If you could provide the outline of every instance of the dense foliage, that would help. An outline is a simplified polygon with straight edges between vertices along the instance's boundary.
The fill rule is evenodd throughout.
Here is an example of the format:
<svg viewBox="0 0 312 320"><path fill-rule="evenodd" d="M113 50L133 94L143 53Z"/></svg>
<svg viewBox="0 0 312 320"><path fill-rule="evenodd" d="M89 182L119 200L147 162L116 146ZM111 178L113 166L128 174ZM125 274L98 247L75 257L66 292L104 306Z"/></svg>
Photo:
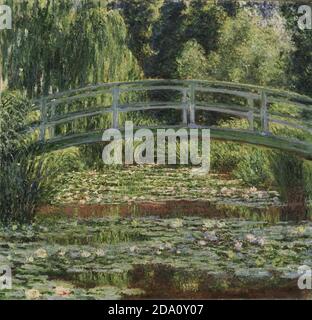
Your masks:
<svg viewBox="0 0 312 320"><path fill-rule="evenodd" d="M88 3L84 6L74 7L72 1L28 1L21 4L14 4L14 9L19 13L15 19L14 32L4 32L1 41L3 74L4 80L8 82L8 87L14 89L25 90L30 97L93 83L112 81L134 80L141 78L141 72L134 56L127 46L127 28L119 12L103 7L99 7L95 3Z"/></svg>
<svg viewBox="0 0 312 320"><path fill-rule="evenodd" d="M1 95L0 106L0 186L0 221L5 222L9 222L17 220L21 222L28 222L33 218L37 204L42 194L43 170L42 162L35 161L35 153L38 148L33 147L30 141L27 141L22 133L27 120L26 116L31 110L31 105L17 94L16 95L6 93Z"/></svg>

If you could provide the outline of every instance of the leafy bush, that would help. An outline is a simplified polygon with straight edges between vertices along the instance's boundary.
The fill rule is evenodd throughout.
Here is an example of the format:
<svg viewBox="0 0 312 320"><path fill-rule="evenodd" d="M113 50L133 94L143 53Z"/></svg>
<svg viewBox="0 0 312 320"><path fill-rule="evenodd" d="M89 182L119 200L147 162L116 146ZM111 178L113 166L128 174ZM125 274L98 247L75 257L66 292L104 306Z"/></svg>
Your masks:
<svg viewBox="0 0 312 320"><path fill-rule="evenodd" d="M177 68L176 77L182 79L205 79L207 76L207 61L205 55L204 49L194 40L190 40L185 44L181 53L177 58L176 62L177 64Z"/></svg>
<svg viewBox="0 0 312 320"><path fill-rule="evenodd" d="M44 155L42 159L44 163L45 168L49 168L50 172L73 172L83 170L85 166L85 162L79 148L74 147L63 150L60 150L53 152Z"/></svg>
<svg viewBox="0 0 312 320"><path fill-rule="evenodd" d="M211 147L211 159L212 169L219 172L226 173L232 173L237 167L246 154L247 157L249 150L247 146L242 145L238 143L230 142L225 142L213 141ZM232 118L227 120L222 120L218 122L218 126L225 128L237 128L244 129L248 128L248 123L243 119L236 119Z"/></svg>
<svg viewBox="0 0 312 320"><path fill-rule="evenodd" d="M227 142L212 141L211 146L211 170L222 173L231 173L238 165L242 158L242 152L244 152L244 147L237 143Z"/></svg>
<svg viewBox="0 0 312 320"><path fill-rule="evenodd" d="M0 187L1 191L0 196L0 220L5 223L16 221L20 223L26 223L31 221L34 216L36 208L42 196L44 190L43 185L45 179L42 161L35 161L32 153L28 151L27 155L21 154L15 157L12 161L2 164L0 175Z"/></svg>
<svg viewBox="0 0 312 320"><path fill-rule="evenodd" d="M234 177L242 180L246 185L251 186L263 186L268 187L272 185L273 181L273 177L270 168L270 163L268 159L268 152L261 149L253 148L249 147L249 152L244 153L242 158L233 172Z"/></svg>
<svg viewBox="0 0 312 320"><path fill-rule="evenodd" d="M18 93L13 94L3 93L0 100L0 165L1 165L10 159L12 160L15 154L22 144L22 138L19 132L23 130L25 123L25 115L30 111L31 107Z"/></svg>
<svg viewBox="0 0 312 320"><path fill-rule="evenodd" d="M308 200L311 199L312 193L312 168L311 163L306 162L295 155L283 152L274 152L270 158L272 171L280 193L282 200L285 201L290 212L295 214L306 213L307 209Z"/></svg>
<svg viewBox="0 0 312 320"><path fill-rule="evenodd" d="M27 141L22 131L27 121L27 115L31 110L31 105L18 94L9 94L7 93L2 95L0 103L0 120L1 124L0 129L0 191L0 220L5 223L16 221L23 223L28 222L32 219L42 194L44 177L43 164L36 156L39 146L32 145L31 141Z"/></svg>
<svg viewBox="0 0 312 320"><path fill-rule="evenodd" d="M259 16L247 11L241 11L236 17L227 19L220 31L220 37L217 50L213 51L208 57L209 65L209 76L217 79L238 82L244 82L265 85L269 84L280 85L286 82L285 68L288 64L289 57L293 48L290 37L285 28L285 22L280 16L276 15L265 23L262 20Z"/></svg>

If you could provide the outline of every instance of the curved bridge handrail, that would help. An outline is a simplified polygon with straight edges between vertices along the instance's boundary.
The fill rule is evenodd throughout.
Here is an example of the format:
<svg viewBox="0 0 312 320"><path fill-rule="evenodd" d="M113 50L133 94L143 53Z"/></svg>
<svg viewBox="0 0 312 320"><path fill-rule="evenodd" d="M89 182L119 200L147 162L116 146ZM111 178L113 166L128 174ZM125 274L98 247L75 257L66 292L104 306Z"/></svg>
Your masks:
<svg viewBox="0 0 312 320"><path fill-rule="evenodd" d="M67 136L55 137L55 128L59 125L73 122L78 119L111 114L112 118L110 128L119 128L120 114L137 111L174 109L182 112L180 122L173 125L183 127L206 127L198 121L198 112L208 112L219 113L246 119L248 124L247 135L242 133L243 129L231 128L219 128L211 127L219 138L240 141L237 132L241 132L242 142L253 143L253 139L259 144L275 148L281 144L280 148L286 150L295 150L297 145L299 149L298 153L307 158L312 158L312 138L307 142L298 140L298 136L288 137L282 137L279 132L274 133L272 127L281 126L301 131L308 135L312 135L312 98L286 91L251 85L214 81L190 80L158 80L160 79L128 82L104 83L58 93L37 99L35 103L40 111L40 122L32 127L32 130L40 129L40 141L50 144L67 140ZM81 110L72 109L72 105L79 106L79 102L83 105L90 100L96 104ZM267 139L258 139L257 136L267 137ZM235 132L235 138L229 131ZM133 101L132 93L136 94ZM223 130L224 135L219 134ZM107 97L103 101L103 96ZM59 110L64 113L59 114Z"/></svg>
<svg viewBox="0 0 312 320"><path fill-rule="evenodd" d="M96 90L102 88L106 88L108 89L117 86L151 86L161 84L170 85L168 84L177 85L182 85L199 84L213 86L222 86L234 89L245 89L250 91L255 91L259 92L264 91L269 94L274 95L278 95L285 98L290 99L296 99L303 102L308 103L312 105L312 99L311 97L282 89L270 88L269 87L229 82L206 80L176 80L154 79L150 79L146 80L143 80L124 82L98 83L100 84L91 85L59 92L45 96L32 100L35 104L42 100L51 100L56 99L85 91Z"/></svg>

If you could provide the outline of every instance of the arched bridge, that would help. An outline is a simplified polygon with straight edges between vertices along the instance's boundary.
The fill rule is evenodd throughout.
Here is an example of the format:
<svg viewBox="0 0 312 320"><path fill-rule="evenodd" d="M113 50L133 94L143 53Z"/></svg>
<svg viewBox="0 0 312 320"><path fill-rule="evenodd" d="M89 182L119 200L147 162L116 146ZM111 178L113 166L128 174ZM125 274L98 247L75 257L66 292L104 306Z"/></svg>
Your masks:
<svg viewBox="0 0 312 320"><path fill-rule="evenodd" d="M137 128L211 128L211 138L240 142L293 152L302 157L312 160L312 99L295 93L255 86L231 83L193 80L146 80L144 81L101 84L55 94L43 97L35 102L40 119L32 126L32 130L37 131L39 140L52 149L61 149L67 147L93 143L101 141L104 130L110 128L123 128L123 122L127 119L137 119ZM240 121L230 121L224 126L220 120L224 116L243 119ZM139 112L140 116L135 116Z"/></svg>

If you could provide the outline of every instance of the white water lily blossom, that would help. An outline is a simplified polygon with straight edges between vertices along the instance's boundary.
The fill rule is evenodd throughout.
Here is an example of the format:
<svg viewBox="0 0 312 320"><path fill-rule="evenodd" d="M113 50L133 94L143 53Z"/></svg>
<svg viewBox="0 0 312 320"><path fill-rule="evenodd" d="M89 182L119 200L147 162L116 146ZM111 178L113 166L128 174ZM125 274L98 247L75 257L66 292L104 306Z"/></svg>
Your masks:
<svg viewBox="0 0 312 320"><path fill-rule="evenodd" d="M64 256L66 255L66 250L62 249L58 252L58 255L63 257Z"/></svg>
<svg viewBox="0 0 312 320"><path fill-rule="evenodd" d="M247 234L245 238L249 243L256 244L257 242L257 238L252 234Z"/></svg>
<svg viewBox="0 0 312 320"><path fill-rule="evenodd" d="M56 287L55 289L55 293L57 296L61 296L63 297L68 296L73 292L68 288L60 287Z"/></svg>
<svg viewBox="0 0 312 320"><path fill-rule="evenodd" d="M37 250L36 250L34 254L35 254L36 257L43 259L47 258L48 255L46 250L42 248L41 248Z"/></svg>
<svg viewBox="0 0 312 320"><path fill-rule="evenodd" d="M214 242L218 241L219 240L214 231L210 232L209 233L208 231L204 233L204 238L209 241Z"/></svg>
<svg viewBox="0 0 312 320"><path fill-rule="evenodd" d="M247 234L245 238L249 243L254 244L261 246L264 246L265 244L265 239L262 237L257 237L251 234Z"/></svg>
<svg viewBox="0 0 312 320"><path fill-rule="evenodd" d="M263 238L258 238L257 241L258 245L263 246L265 245L265 239Z"/></svg>
<svg viewBox="0 0 312 320"><path fill-rule="evenodd" d="M41 292L40 294L39 290L35 289L29 289L31 290L26 290L25 293L26 299L31 300L36 300L40 298L41 296Z"/></svg>
<svg viewBox="0 0 312 320"><path fill-rule="evenodd" d="M81 253L81 257L85 258L89 258L91 255L91 253L87 251L82 251Z"/></svg>
<svg viewBox="0 0 312 320"><path fill-rule="evenodd" d="M224 222L213 219L207 219L203 221L203 227L204 229L208 229L221 228L225 226L225 223Z"/></svg>
<svg viewBox="0 0 312 320"><path fill-rule="evenodd" d="M206 246L207 244L208 243L204 240L199 240L198 243L200 246Z"/></svg>
<svg viewBox="0 0 312 320"><path fill-rule="evenodd" d="M31 257L27 257L26 260L27 263L33 263L34 261L34 260L33 256L29 256Z"/></svg>
<svg viewBox="0 0 312 320"><path fill-rule="evenodd" d="M131 253L134 253L138 251L138 247L136 246L132 246L129 248Z"/></svg>
<svg viewBox="0 0 312 320"><path fill-rule="evenodd" d="M104 257L106 255L106 251L102 249L98 249L98 251L97 249L95 253L96 255L96 256L100 257Z"/></svg>
<svg viewBox="0 0 312 320"><path fill-rule="evenodd" d="M243 243L239 241L236 241L234 247L235 250L239 252L239 250L240 252L243 246Z"/></svg>
<svg viewBox="0 0 312 320"><path fill-rule="evenodd" d="M172 228L179 228L183 227L183 220L181 219L175 219L169 222L169 226Z"/></svg>

